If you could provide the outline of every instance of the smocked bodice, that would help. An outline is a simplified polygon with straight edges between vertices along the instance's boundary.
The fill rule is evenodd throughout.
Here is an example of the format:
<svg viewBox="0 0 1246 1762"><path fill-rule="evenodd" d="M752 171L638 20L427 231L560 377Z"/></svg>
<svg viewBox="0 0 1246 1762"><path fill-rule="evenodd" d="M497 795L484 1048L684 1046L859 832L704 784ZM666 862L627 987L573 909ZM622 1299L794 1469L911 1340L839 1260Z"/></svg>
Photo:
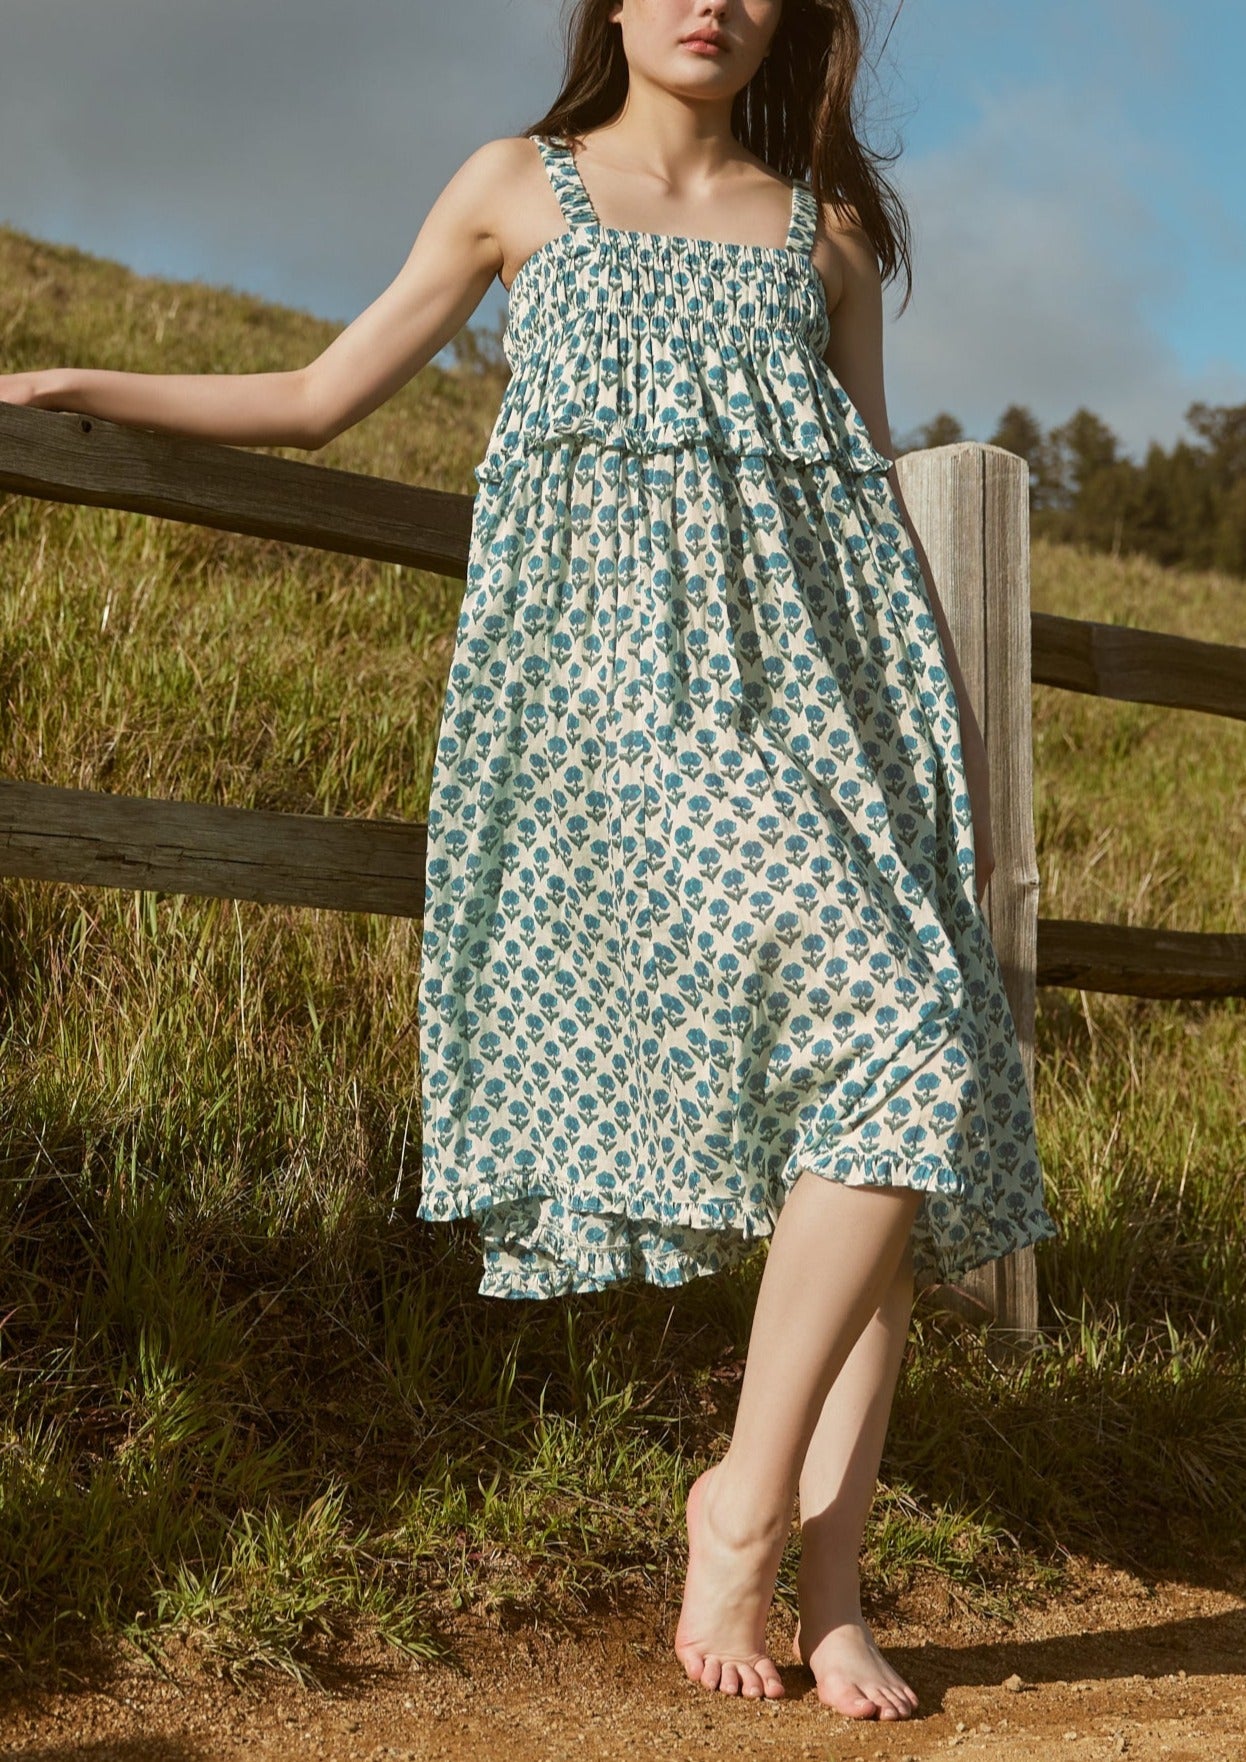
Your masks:
<svg viewBox="0 0 1246 1762"><path fill-rule="evenodd" d="M535 140L568 226L525 260L513 279L503 348L512 370L477 479L498 479L517 457L571 439L643 453L697 444L726 455L768 454L791 460L832 461L845 473L886 472L894 462L876 449L856 408L821 357L831 334L823 286L811 259L817 205L808 183L794 183L788 238L781 248L603 228L597 220L569 147L538 135Z"/></svg>

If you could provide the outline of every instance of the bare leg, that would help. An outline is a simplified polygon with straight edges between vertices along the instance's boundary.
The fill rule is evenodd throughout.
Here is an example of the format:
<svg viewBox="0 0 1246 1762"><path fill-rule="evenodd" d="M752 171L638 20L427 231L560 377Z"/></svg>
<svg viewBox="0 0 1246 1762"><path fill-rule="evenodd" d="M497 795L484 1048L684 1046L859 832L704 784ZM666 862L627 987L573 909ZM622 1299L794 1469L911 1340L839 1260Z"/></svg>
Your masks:
<svg viewBox="0 0 1246 1762"><path fill-rule="evenodd" d="M674 1648L690 1679L722 1692L777 1698L785 1692L777 1669L765 1651L765 1624L777 1569L788 1533L802 1465L829 1391L863 1329L884 1298L909 1237L921 1193L901 1188L849 1187L808 1170L797 1178L777 1219L758 1296L733 1436L726 1455L696 1480L688 1496L689 1566Z"/></svg>
<svg viewBox="0 0 1246 1762"><path fill-rule="evenodd" d="M910 1716L918 1701L915 1692L880 1655L860 1609L859 1555L866 1521L874 1495L891 1407L905 1345L913 1298L912 1245L907 1246L880 1307L865 1327L828 1394L802 1467L799 1492L803 1538L798 1587L801 1619L793 1647L795 1656L814 1671L820 1700L848 1717L892 1719Z"/></svg>

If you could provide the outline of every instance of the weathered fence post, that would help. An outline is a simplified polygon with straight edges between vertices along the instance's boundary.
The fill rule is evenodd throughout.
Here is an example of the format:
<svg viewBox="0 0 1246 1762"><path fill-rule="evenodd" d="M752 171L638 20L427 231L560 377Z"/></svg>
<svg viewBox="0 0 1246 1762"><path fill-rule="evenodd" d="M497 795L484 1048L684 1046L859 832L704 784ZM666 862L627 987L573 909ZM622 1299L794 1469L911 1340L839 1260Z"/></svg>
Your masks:
<svg viewBox="0 0 1246 1762"><path fill-rule="evenodd" d="M929 561L988 753L995 868L982 902L1017 1030L1026 1077L1033 1094L1035 1005L1039 881L1034 832L1032 774L1029 477L1027 461L996 446L965 442L902 455L896 465L904 500ZM974 1270L962 1283L989 1310L997 1328L1029 1341L1037 1334L1037 1290L1032 1246Z"/></svg>

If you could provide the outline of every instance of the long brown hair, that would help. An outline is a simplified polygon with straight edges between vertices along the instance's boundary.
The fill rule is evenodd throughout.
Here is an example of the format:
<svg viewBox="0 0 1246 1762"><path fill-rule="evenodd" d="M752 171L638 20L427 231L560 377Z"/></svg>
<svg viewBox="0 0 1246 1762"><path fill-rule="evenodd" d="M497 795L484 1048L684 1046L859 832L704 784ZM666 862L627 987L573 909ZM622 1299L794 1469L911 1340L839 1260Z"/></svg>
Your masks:
<svg viewBox="0 0 1246 1762"><path fill-rule="evenodd" d="M734 99L730 125L736 140L786 178L809 180L817 200L852 209L874 249L884 283L904 271L904 311L912 291L911 237L907 213L895 189L876 167L899 156L878 153L858 140L852 103L864 50L858 0L785 0L767 56ZM619 113L628 92L629 71L619 28L608 16L612 0L575 0L564 28L565 64L562 87L545 115L522 132L575 140Z"/></svg>

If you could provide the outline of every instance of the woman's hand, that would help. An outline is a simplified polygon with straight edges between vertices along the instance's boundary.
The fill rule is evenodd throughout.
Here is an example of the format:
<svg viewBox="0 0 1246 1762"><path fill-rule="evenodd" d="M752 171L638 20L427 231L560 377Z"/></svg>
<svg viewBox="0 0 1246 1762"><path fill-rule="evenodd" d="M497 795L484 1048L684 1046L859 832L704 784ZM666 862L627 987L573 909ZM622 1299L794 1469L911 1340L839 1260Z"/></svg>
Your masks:
<svg viewBox="0 0 1246 1762"><path fill-rule="evenodd" d="M40 384L46 377L35 370L14 374L0 374L0 403L34 407L38 407Z"/></svg>
<svg viewBox="0 0 1246 1762"><path fill-rule="evenodd" d="M970 796L974 833L975 859L975 888L977 900L980 905L995 866L991 829L989 779L985 746L979 735L965 744L965 775Z"/></svg>

